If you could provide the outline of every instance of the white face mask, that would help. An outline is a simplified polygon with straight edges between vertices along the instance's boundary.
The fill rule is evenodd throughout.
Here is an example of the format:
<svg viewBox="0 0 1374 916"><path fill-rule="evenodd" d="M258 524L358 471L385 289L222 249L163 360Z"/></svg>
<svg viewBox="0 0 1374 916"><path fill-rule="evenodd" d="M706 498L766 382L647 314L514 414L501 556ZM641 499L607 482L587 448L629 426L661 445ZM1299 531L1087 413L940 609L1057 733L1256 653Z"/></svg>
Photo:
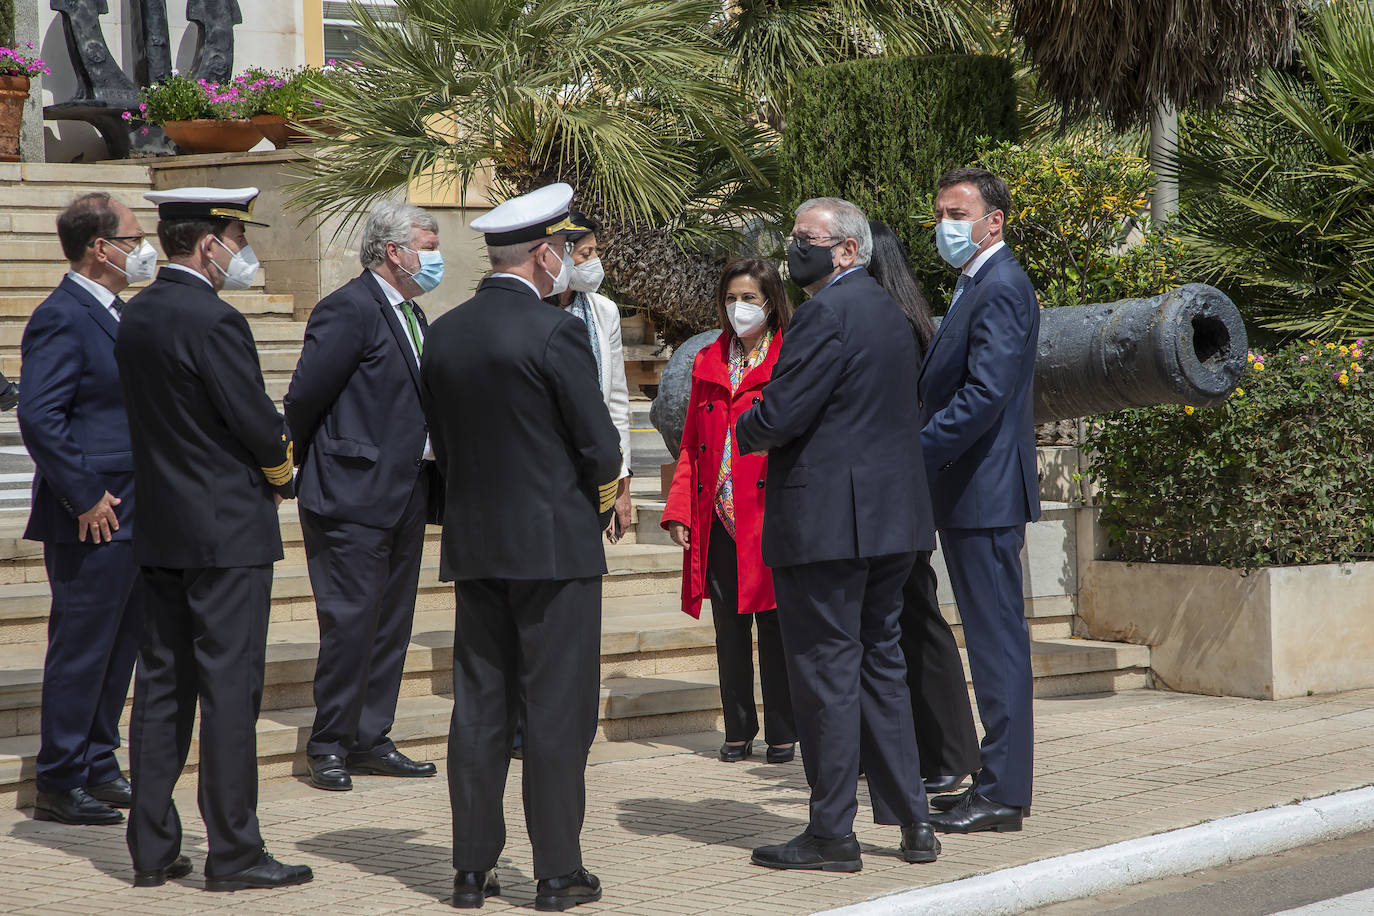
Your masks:
<svg viewBox="0 0 1374 916"><path fill-rule="evenodd" d="M543 265L543 255L540 256L540 267L553 280L553 288L550 295L556 295L566 291L569 287L572 272L570 268L571 259L566 253L560 261L560 268L557 275L549 272Z"/></svg>
<svg viewBox="0 0 1374 916"><path fill-rule="evenodd" d="M565 257L565 266L572 273L567 287L575 291L590 293L596 292L604 279L604 269L599 257L589 259L579 264L572 263L570 258Z"/></svg>
<svg viewBox="0 0 1374 916"><path fill-rule="evenodd" d="M231 252L232 255L228 269L220 268L218 264L211 260L224 276L224 290L246 290L250 288L259 268L260 263L251 246L245 245L237 252ZM227 251L231 250L217 237L213 237L216 242Z"/></svg>
<svg viewBox="0 0 1374 916"><path fill-rule="evenodd" d="M155 277L157 257L156 251L145 238L136 249L130 252L125 253L125 264L122 268L110 261L110 265L123 273L130 284L143 283L151 280Z"/></svg>
<svg viewBox="0 0 1374 916"><path fill-rule="evenodd" d="M761 329L766 322L766 312L763 306L739 300L732 300L727 303L727 315L737 335L741 337L749 335Z"/></svg>

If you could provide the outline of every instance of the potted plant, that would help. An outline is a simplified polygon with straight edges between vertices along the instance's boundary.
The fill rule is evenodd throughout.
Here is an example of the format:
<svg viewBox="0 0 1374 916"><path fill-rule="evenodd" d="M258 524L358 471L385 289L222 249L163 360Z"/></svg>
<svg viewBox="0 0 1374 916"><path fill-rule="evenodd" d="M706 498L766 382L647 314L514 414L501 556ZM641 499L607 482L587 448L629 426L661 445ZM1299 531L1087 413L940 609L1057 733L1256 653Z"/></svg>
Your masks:
<svg viewBox="0 0 1374 916"><path fill-rule="evenodd" d="M27 41L23 47L0 47L0 161L19 161L19 141L24 106L28 98L32 76L51 72L42 59L31 55L35 45Z"/></svg>
<svg viewBox="0 0 1374 916"><path fill-rule="evenodd" d="M1087 445L1102 525L1110 535L1116 559L1090 562L1081 580L1078 610L1092 637L1150 644L1152 670L1161 686L1199 693L1275 698L1374 686L1374 561L1374 476L1368 468L1374 441L1374 372L1368 373L1364 339L1348 344L1312 341L1291 343L1268 354L1252 352L1243 382L1223 405L1208 409L1173 406L1124 411L1095 420Z"/></svg>
<svg viewBox="0 0 1374 916"><path fill-rule="evenodd" d="M249 150L262 139L262 134L249 119L253 111L253 98L232 82L225 85L195 80L175 72L169 78L142 91L138 119L158 124L179 147L189 153L235 152ZM125 120L133 120L133 115L126 113Z"/></svg>

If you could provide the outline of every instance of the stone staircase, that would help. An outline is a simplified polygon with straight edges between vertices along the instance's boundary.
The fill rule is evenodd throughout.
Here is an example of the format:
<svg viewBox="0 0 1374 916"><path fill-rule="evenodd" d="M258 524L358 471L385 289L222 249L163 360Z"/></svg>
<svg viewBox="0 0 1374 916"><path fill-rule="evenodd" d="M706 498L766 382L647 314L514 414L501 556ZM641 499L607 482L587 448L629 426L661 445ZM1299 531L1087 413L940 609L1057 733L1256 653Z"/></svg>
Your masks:
<svg viewBox="0 0 1374 916"><path fill-rule="evenodd" d="M647 419L649 403L638 386L653 384L664 358L648 340L643 321L625 321L626 360L631 377L635 519L623 542L607 547L601 651L602 690L598 740L626 740L720 728L720 711L709 605L698 622L679 611L681 553L661 529L660 466L671 457ZM0 806L31 804L49 599L39 544L22 540L32 468L11 413L0 415ZM22 376L18 348L24 322L65 270L53 225L57 212L86 190L107 190L136 210L151 239L156 215L140 195L148 186L148 169L137 164L53 165L0 163L0 195L13 204L0 215L0 369L12 378ZM1043 520L1028 531L1026 607L1032 633L1037 696L1060 696L1144 687L1148 680L1148 648L1072 638L1076 601L1075 508L1049 503ZM311 686L319 637L295 506L288 502L280 512L286 555L275 571L263 711L258 728L258 754L265 777L302 772L304 747L313 715ZM415 620L393 736L408 753L433 760L444 756L451 704L454 603L451 588L437 582L438 528L427 535ZM293 320L293 297L269 295L260 288L224 296L250 318L269 392L279 403L296 362L305 325ZM957 613L940 568L944 609L962 642Z"/></svg>

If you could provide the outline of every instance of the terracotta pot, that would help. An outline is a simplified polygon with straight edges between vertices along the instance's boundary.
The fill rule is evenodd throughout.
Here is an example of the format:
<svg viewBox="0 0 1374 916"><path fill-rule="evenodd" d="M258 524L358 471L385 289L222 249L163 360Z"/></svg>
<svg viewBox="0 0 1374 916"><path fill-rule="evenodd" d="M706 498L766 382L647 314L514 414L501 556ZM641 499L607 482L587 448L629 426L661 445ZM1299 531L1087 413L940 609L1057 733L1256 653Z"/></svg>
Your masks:
<svg viewBox="0 0 1374 916"><path fill-rule="evenodd" d="M236 152L249 150L263 138L262 132L250 120L231 120L197 119L188 121L169 121L161 125L165 133L185 152L191 154L199 153Z"/></svg>
<svg viewBox="0 0 1374 916"><path fill-rule="evenodd" d="M259 132L278 149L282 149L293 141L291 129L286 118L278 115L266 114L256 114L249 119Z"/></svg>
<svg viewBox="0 0 1374 916"><path fill-rule="evenodd" d="M12 76L0 74L0 161L11 162L19 161L19 147L23 108L28 98L30 89L30 78L25 75Z"/></svg>

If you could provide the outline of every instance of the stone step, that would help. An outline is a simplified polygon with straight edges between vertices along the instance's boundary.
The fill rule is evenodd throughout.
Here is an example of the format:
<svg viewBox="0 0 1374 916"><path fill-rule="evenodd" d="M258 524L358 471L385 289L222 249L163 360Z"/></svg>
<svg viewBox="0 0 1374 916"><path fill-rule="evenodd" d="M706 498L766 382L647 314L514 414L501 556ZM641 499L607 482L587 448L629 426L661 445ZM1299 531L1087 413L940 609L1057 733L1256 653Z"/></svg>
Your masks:
<svg viewBox="0 0 1374 916"><path fill-rule="evenodd" d="M51 210L53 219L56 214L70 205L74 199L93 190L106 190L114 200L127 206L140 216L150 215L155 223L157 207L142 196L150 189L147 185L136 187L128 184L105 187L84 186L75 188L66 186L60 182L36 182L25 181L0 188L8 211L33 211L41 208Z"/></svg>
<svg viewBox="0 0 1374 916"><path fill-rule="evenodd" d="M222 299L245 315L260 317L278 316L291 324L294 313L294 296L289 294L271 294L256 290L231 292L226 291L219 294ZM47 298L47 294L40 295L8 294L0 289L0 323L7 325L17 323L22 326L42 302ZM143 287L139 285L132 288L135 292ZM299 324L303 336L304 322ZM135 293L126 293L125 298L131 297ZM60 272L55 279L60 282L61 276Z"/></svg>
<svg viewBox="0 0 1374 916"><path fill-rule="evenodd" d="M95 190L110 190L116 186L125 185L146 190L151 190L151 169L146 165L131 163L52 163L24 162L20 163L0 163L0 187L13 182L21 182L28 184L92 185Z"/></svg>
<svg viewBox="0 0 1374 916"><path fill-rule="evenodd" d="M45 296L56 286L70 266L65 260L29 261L14 267L9 261L0 262L0 295ZM261 291L265 283L264 273L260 270L253 282L253 289ZM136 291L146 284L136 284L130 288Z"/></svg>

